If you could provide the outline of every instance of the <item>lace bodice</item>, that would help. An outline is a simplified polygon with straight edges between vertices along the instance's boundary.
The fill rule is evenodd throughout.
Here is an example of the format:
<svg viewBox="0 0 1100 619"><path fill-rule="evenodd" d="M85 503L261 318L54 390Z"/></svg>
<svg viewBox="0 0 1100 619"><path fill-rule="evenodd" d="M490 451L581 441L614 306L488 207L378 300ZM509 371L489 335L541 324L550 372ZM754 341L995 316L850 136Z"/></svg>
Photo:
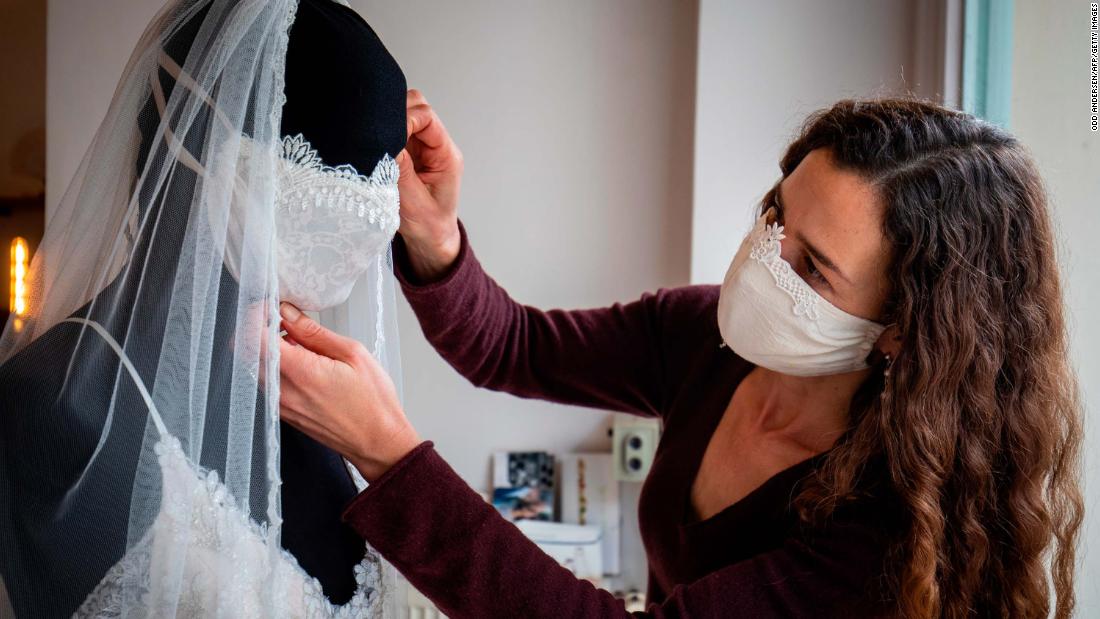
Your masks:
<svg viewBox="0 0 1100 619"><path fill-rule="evenodd" d="M148 531L105 576L77 613L81 617L118 617L139 608L143 617L183 616L248 618L307 617L382 617L382 560L368 548L363 562L354 570L358 588L349 603L334 607L324 595L320 583L304 571L293 556L281 547L276 533L250 519L234 501L215 471L201 469L185 455L178 440L164 429L151 398L145 400L161 436L154 448L162 482L160 510ZM349 165L326 166L302 134L282 138L275 168L275 228L280 297L310 311L329 308L346 300L359 276L373 266L380 269L399 223L398 166L393 158L386 155L366 177ZM239 254L249 210L264 206L231 201L225 263L236 278L239 269L231 257ZM225 145L213 159L214 170L254 169L246 159L262 155L256 142L243 138ZM119 345L97 323L72 318L91 327L112 345L141 392L144 388ZM213 192L238 191L243 179L214 172L211 176ZM379 351L383 339L380 307L374 350ZM237 165L225 159L234 145ZM163 583L187 583L185 592ZM377 277L377 298L382 299L381 277ZM208 209L213 224L218 212ZM361 489L366 484L358 477L355 484ZM264 592L278 591L277 600Z"/></svg>
<svg viewBox="0 0 1100 619"><path fill-rule="evenodd" d="M324 596L319 582L305 573L291 554L281 548L269 529L251 521L231 499L216 471L204 471L191 464L175 437L167 437L154 446L163 482L163 501L155 522L142 539L113 567L76 613L78 617L113 618L122 616L121 609L141 609L143 617L230 617L234 618L319 617L353 618L381 616L382 582L380 559L369 551L355 572L358 588L350 602L336 608ZM158 584L186 582L185 592ZM279 593L274 599L265 594L270 590Z"/></svg>
<svg viewBox="0 0 1100 619"><path fill-rule="evenodd" d="M320 583L302 569L295 558L280 546L276 531L254 521L237 505L216 471L201 468L185 455L179 440L168 432L147 389L118 342L100 324L78 317L67 321L83 324L102 337L118 356L149 409L151 419L160 437L154 447L162 486L160 509L148 530L107 573L74 615L94 618L143 617L306 618L337 618L382 617L385 594L381 559L369 546L364 559L354 570L358 588L349 603L334 607L323 594ZM175 586L184 582L184 591Z"/></svg>

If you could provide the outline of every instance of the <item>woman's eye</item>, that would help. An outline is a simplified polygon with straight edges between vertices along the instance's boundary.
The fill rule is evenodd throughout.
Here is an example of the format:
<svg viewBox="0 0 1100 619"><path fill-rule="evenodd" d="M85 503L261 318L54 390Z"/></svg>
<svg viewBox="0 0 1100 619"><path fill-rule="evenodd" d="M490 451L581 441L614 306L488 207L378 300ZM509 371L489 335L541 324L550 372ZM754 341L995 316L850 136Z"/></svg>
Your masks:
<svg viewBox="0 0 1100 619"><path fill-rule="evenodd" d="M806 257L805 263L808 275L815 280L828 284L828 282L824 276L816 266L811 257Z"/></svg>

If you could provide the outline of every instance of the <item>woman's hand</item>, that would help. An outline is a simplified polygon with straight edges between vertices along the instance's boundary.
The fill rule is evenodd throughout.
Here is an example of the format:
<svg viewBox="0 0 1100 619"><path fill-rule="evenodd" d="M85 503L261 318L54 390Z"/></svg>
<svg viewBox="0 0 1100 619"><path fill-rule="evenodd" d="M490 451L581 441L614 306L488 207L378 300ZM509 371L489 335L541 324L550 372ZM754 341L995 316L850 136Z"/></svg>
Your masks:
<svg viewBox="0 0 1100 619"><path fill-rule="evenodd" d="M287 338L280 341L280 412L282 418L316 440L343 455L356 467L367 481L372 482L422 441L405 416L390 378L361 343L329 331L291 305L283 302L280 307L283 328L287 331Z"/></svg>
<svg viewBox="0 0 1100 619"><path fill-rule="evenodd" d="M463 165L462 155L440 120L419 90L412 89L407 92L407 145L397 158L400 168L399 186L401 223L399 231L407 246L412 267L417 277L424 281L430 281L442 275L457 257L460 245L460 237L457 222L457 211Z"/></svg>

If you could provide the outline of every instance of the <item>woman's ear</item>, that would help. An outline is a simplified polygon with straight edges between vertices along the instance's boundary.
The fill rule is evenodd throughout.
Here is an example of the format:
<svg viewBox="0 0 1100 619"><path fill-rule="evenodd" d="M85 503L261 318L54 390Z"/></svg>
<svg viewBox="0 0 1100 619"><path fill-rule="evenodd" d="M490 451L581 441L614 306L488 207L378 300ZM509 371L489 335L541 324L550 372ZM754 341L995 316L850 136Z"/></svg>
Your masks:
<svg viewBox="0 0 1100 619"><path fill-rule="evenodd" d="M887 355L892 359L896 359L901 351L901 344L902 342L900 332L896 323L891 323L880 335L875 345L875 349L883 355Z"/></svg>

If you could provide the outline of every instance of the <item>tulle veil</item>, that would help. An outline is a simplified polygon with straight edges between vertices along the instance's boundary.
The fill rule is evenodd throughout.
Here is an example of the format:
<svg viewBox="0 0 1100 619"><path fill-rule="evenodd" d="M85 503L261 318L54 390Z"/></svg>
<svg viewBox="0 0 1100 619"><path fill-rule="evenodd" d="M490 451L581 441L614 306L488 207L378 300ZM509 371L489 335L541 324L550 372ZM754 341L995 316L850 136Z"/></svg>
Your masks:
<svg viewBox="0 0 1100 619"><path fill-rule="evenodd" d="M123 71L107 113L54 214L29 269L27 313L10 318L0 338L0 385L5 385L0 430L0 504L0 568L18 616L47 616L78 605L83 616L231 616L246 608L257 616L394 616L393 568L369 549L360 579L367 590L354 609L287 602L286 579L295 577L293 557L280 548L281 509L279 451L278 286L273 213L287 43L298 0L172 0L150 22ZM325 313L325 320L366 343L400 385L392 268L386 256L358 282L349 302ZM170 540L154 524L170 504L185 511L201 505L177 488L209 493L241 519L216 526L238 528L259 540L238 563L191 548L206 533L180 521ZM198 561L242 566L211 598L212 608L189 609ZM220 171L242 178L248 195L241 201L209 178L215 152L237 152L243 139L261 146L258 157L219 160ZM173 481L164 458L177 454L193 469L195 480ZM245 222L242 244L226 243L229 221ZM57 473L41 479L41 459L59 462ZM34 583L36 594L19 594L24 583Z"/></svg>

